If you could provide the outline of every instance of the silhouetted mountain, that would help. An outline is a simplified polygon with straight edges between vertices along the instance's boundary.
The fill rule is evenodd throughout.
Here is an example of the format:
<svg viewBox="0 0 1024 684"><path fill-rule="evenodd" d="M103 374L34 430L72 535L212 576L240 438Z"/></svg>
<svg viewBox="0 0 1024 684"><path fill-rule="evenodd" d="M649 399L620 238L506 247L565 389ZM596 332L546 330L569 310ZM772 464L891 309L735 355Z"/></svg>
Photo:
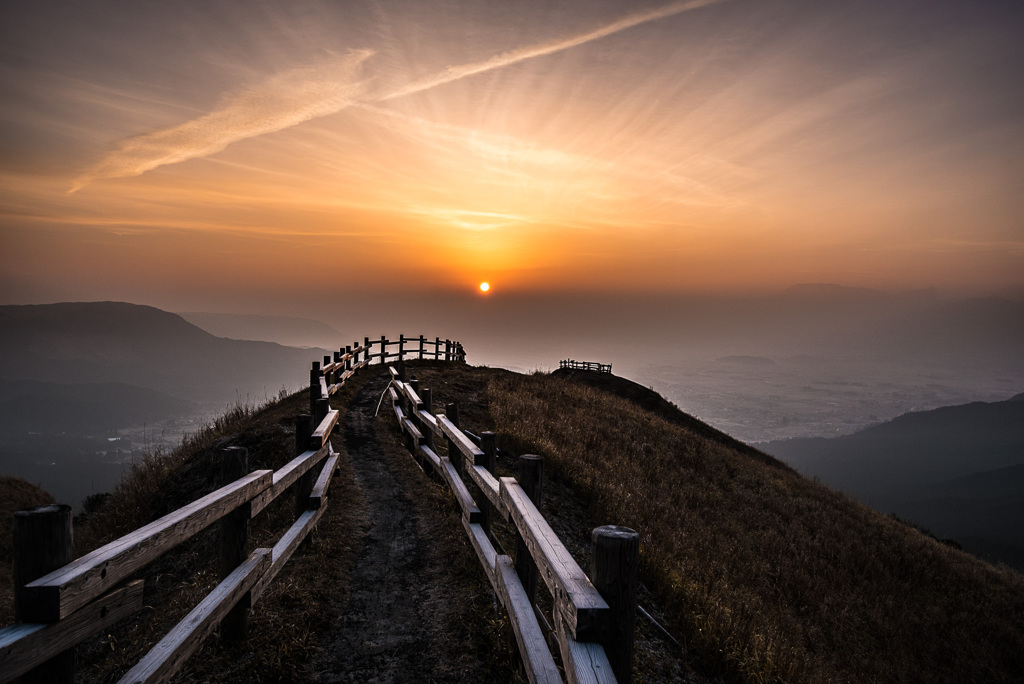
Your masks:
<svg viewBox="0 0 1024 684"><path fill-rule="evenodd" d="M803 473L849 493L883 512L892 512L942 537L952 538L971 551L1024 568L1024 394L1006 401L987 403L981 402L910 413L850 435L828 439L799 439L775 441L761 445L765 451L789 463Z"/></svg>
<svg viewBox="0 0 1024 684"><path fill-rule="evenodd" d="M154 422L173 416L194 413L197 408L195 402L179 399L151 389L116 383L96 383L64 384L26 380L0 381L0 442L4 442L11 436L20 437L29 432L41 432L58 428L64 433L101 434L106 431Z"/></svg>
<svg viewBox="0 0 1024 684"><path fill-rule="evenodd" d="M323 350L301 350L267 342L229 340L211 335L174 314L151 307L115 302L99 302L0 307L0 379L65 383L120 383L153 389L188 401L221 402L276 394L282 386L294 387L301 383L311 360L320 360Z"/></svg>
<svg viewBox="0 0 1024 684"><path fill-rule="evenodd" d="M193 312L186 312L178 314L187 321L216 336L239 340L267 341L294 347L324 347L332 349L342 343L345 339L339 331L321 321L303 318L272 316Z"/></svg>

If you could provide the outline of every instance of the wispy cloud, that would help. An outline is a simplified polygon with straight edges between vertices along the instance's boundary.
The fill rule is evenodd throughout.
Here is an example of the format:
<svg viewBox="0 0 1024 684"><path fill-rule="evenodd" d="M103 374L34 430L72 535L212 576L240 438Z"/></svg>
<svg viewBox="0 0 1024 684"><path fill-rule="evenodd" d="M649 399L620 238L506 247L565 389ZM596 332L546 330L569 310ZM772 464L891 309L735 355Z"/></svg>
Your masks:
<svg viewBox="0 0 1024 684"><path fill-rule="evenodd" d="M633 27L702 7L722 2L725 0L690 0L668 4L661 7L632 14L597 29L558 40L508 51L481 62L449 67L441 73L419 80L378 98L384 101L423 91L470 76L516 64L534 58L558 53L614 34Z"/></svg>
<svg viewBox="0 0 1024 684"><path fill-rule="evenodd" d="M279 73L230 97L216 110L179 125L128 139L95 166L76 179L70 191L74 192L98 179L136 176L161 166L215 154L235 142L286 129L312 119L336 113L358 100L385 101L420 92L463 78L576 47L636 26L723 1L719 0L686 0L631 14L599 28L562 39L505 52L481 62L449 67L442 72L376 97L366 95L366 80L360 80L360 67L373 53L369 50L354 51L311 66Z"/></svg>
<svg viewBox="0 0 1024 684"><path fill-rule="evenodd" d="M365 49L340 55L311 66L281 72L228 98L214 111L179 125L129 139L75 181L71 193L98 179L136 176L163 165L206 156L221 151L234 142L286 129L309 120L338 112L353 102L365 90L365 82L360 79L360 66L373 53Z"/></svg>

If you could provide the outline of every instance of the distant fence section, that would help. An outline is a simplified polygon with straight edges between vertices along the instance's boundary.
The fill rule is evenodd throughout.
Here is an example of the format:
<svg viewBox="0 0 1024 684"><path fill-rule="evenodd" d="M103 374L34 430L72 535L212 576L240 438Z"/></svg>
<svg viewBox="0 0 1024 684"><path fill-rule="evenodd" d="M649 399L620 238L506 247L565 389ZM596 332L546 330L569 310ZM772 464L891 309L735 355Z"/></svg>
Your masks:
<svg viewBox="0 0 1024 684"><path fill-rule="evenodd" d="M595 371L605 373L612 373L612 364L604 364L596 362L577 361L570 359L560 361L560 367L577 370Z"/></svg>
<svg viewBox="0 0 1024 684"><path fill-rule="evenodd" d="M185 506L73 561L71 507L47 506L14 514L14 545L15 624L0 630L0 683L25 675L32 681L61 683L74 681L74 646L143 609L143 581L132 576L168 551L219 521L219 570L222 581L135 666L119 681L123 684L167 681L219 626L224 639L245 639L248 613L324 514L328 492L339 458L328 441L339 419L339 411L330 407L330 399L357 371L370 364L415 358L465 362L465 351L458 341L401 336L398 340L364 338L363 343L345 347L311 366L309 397L311 414L297 416L295 457L280 469L249 471L246 449L230 446L221 452L222 487ZM295 498L295 520L272 547L248 551L249 522L289 489Z"/></svg>
<svg viewBox="0 0 1024 684"><path fill-rule="evenodd" d="M458 404L447 404L444 413L435 413L431 389L419 387L417 380L405 381L399 371L391 367L392 383L388 393L407 447L425 472L434 473L451 488L462 510L462 524L498 599L507 611L529 682L555 684L563 681L551 649L558 649L567 682L628 684L631 680L634 626L639 560L639 534L625 527L603 526L592 531L591 576L586 575L540 512L544 459L533 454L518 457L518 478L496 476L497 452L495 432L483 432L478 437L459 428ZM514 557L506 554L492 527L501 520L511 529L515 547ZM548 617L537 604L539 579L548 588L553 606Z"/></svg>

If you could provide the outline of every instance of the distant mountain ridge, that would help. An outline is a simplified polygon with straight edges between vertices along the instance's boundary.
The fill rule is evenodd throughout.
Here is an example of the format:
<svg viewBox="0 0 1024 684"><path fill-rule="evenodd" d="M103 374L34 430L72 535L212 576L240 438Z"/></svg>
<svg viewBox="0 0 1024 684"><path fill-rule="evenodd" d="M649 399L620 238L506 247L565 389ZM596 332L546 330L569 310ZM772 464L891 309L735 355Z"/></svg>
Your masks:
<svg viewBox="0 0 1024 684"><path fill-rule="evenodd" d="M943 537L952 538L974 552L1024 568L1024 394L999 402L978 402L904 414L891 420L842 437L782 440L759 444L765 451L789 463L800 472L853 495L884 513L892 512Z"/></svg>
<svg viewBox="0 0 1024 684"><path fill-rule="evenodd" d="M306 318L292 317L195 312L179 312L182 318L204 330L219 337L240 340L267 341L294 347L323 347L332 348L340 343L344 338L338 330L320 321Z"/></svg>
<svg viewBox="0 0 1024 684"><path fill-rule="evenodd" d="M153 307L117 302L98 302L15 306L0 306L0 379L64 383L120 383L153 389L185 400L217 402L276 393L283 386L293 387L301 384L310 360L321 359L324 349L300 350L269 342L230 340L213 336L179 316Z"/></svg>

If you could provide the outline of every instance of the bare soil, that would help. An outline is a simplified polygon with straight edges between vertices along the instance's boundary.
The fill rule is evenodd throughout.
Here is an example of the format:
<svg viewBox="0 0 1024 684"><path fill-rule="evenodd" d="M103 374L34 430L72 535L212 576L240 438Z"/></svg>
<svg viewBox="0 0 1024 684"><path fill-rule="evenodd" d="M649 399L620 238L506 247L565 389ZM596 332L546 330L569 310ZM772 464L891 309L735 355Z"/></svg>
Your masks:
<svg viewBox="0 0 1024 684"><path fill-rule="evenodd" d="M335 594L323 608L332 618L318 655L303 669L302 678L314 682L371 682L392 683L433 682L516 681L515 665L502 634L504 627L491 598L490 588L463 533L457 508L440 485L430 480L398 442L389 403L384 402L377 417L373 416L389 379L381 373L366 382L349 404L342 432L357 495L364 500L362 514L349 531L351 545L359 551L353 566L345 570L347 587Z"/></svg>

